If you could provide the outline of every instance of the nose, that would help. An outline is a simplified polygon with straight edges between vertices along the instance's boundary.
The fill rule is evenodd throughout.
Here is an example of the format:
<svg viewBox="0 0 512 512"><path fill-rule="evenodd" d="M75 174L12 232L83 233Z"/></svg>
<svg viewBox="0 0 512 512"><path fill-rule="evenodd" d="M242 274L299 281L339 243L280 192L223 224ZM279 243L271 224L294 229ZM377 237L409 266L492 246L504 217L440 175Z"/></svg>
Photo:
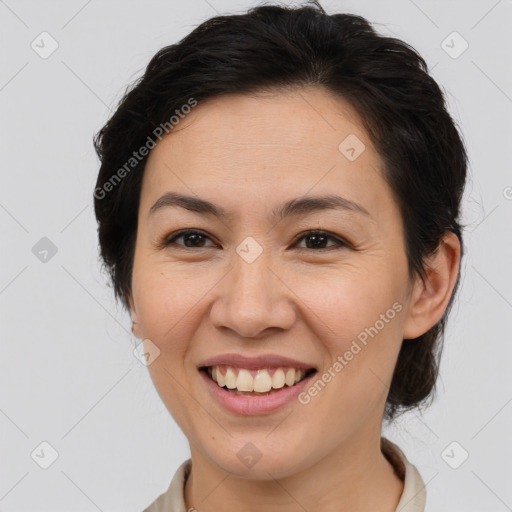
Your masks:
<svg viewBox="0 0 512 512"><path fill-rule="evenodd" d="M225 328L232 330L240 337L249 338L256 338L268 335L270 330L289 330L296 320L296 309L293 302L293 294L276 271L271 268L271 262L263 253L254 261L249 263L235 253L233 259L233 265L231 270L228 274L219 284L218 295L210 310L210 318L214 326L220 329Z"/></svg>

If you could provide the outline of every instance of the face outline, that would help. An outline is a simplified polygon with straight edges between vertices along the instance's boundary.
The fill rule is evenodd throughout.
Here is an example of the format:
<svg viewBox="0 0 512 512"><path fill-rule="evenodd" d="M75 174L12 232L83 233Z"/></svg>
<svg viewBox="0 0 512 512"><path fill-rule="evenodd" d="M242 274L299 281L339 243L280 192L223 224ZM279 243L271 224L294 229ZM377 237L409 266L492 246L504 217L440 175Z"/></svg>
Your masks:
<svg viewBox="0 0 512 512"><path fill-rule="evenodd" d="M380 170L382 162L351 105L318 87L293 91L226 96L201 103L167 136L158 143L148 158L142 185L132 281L131 311L137 338L150 340L160 349L160 356L147 368L163 402L190 442L192 457L246 479L284 478L324 463L333 463L341 454L355 456L369 440L379 439L384 405L402 339L417 337L434 325L442 315L454 283L456 252L452 262L442 260L437 268L448 269L438 288L409 281L400 213ZM242 417L224 409L213 399L197 368L209 357L232 352L253 356L271 353L310 363L322 375L350 350L359 335L384 316L389 320L336 375L307 405L294 400L274 413ZM362 205L371 215L339 209L321 210L276 221L270 217L271 211L290 199L321 196L334 193ZM205 199L223 208L232 216L221 219L192 212L177 206L161 208L149 215L150 208L166 191ZM158 246L165 239L186 228L204 233L207 247ZM310 249L297 235L320 229L333 235L327 250ZM264 250L252 263L245 261L235 250L248 237L253 237ZM365 150L353 161L341 152L338 145L352 134L365 144ZM262 456L250 469L236 455L251 442ZM349 245L334 247L336 237ZM389 309L397 313L390 319Z"/></svg>

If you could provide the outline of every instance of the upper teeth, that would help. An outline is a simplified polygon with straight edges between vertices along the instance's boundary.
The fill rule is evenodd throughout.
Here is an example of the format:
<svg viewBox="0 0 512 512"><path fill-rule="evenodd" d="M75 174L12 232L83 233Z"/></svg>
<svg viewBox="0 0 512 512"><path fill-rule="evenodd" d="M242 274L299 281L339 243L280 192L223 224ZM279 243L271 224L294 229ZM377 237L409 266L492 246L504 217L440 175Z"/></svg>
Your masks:
<svg viewBox="0 0 512 512"><path fill-rule="evenodd" d="M241 368L239 370L229 366L222 366L225 371L223 375L220 365L209 368L209 373L213 380L217 382L220 387L226 386L229 389L237 389L238 391L259 392L269 392L272 388L279 389L285 385L292 386L299 381L305 376L306 370L290 368L285 369L281 367L277 368L271 377L268 369L260 369L255 371L254 378L250 370Z"/></svg>

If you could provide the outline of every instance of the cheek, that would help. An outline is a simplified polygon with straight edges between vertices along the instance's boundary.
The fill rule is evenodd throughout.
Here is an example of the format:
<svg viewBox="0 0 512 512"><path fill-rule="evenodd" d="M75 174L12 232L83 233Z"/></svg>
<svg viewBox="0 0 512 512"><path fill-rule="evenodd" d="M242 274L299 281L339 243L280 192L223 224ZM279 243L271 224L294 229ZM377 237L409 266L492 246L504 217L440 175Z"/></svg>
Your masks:
<svg viewBox="0 0 512 512"><path fill-rule="evenodd" d="M158 357L147 367L156 390L177 423L186 431L190 430L190 418L202 414L200 407L191 397L189 392L190 368L186 367L187 359L190 352L190 342L197 327L197 319L198 305L211 285L205 284L184 267L169 269L170 265L152 261L150 256L143 264L134 263L132 286L133 294L141 335L156 345L160 352Z"/></svg>
<svg viewBox="0 0 512 512"><path fill-rule="evenodd" d="M403 302L402 279L395 270L386 265L372 265L371 269L362 267L338 270L315 279L303 280L296 294L307 299L305 311L309 309L316 314L310 316L311 324L318 327L317 336L326 350L325 368L330 368L336 382L333 386L328 386L334 393L329 398L338 403L342 402L350 409L361 406L365 402L359 402L363 396L367 405L381 399L390 382L402 340L401 334L405 309ZM337 397L334 389L343 390Z"/></svg>
<svg viewBox="0 0 512 512"><path fill-rule="evenodd" d="M294 291L317 316L316 324L323 323L327 337L336 340L356 337L360 333L377 322L383 314L390 310L385 320L391 318L391 322L386 322L386 332L399 316L396 310L403 309L402 301L403 293L401 279L396 273L386 265L380 264L354 267L346 266L309 276L296 276ZM402 307L393 308L393 304L398 302Z"/></svg>
<svg viewBox="0 0 512 512"><path fill-rule="evenodd" d="M187 328L189 318L193 316L194 308L199 304L205 293L212 286L197 276L193 270L184 266L179 268L172 268L168 265L156 262L152 263L149 259L139 265L134 264L132 287L139 323L145 337L152 339L162 350L167 340L180 338L175 335Z"/></svg>

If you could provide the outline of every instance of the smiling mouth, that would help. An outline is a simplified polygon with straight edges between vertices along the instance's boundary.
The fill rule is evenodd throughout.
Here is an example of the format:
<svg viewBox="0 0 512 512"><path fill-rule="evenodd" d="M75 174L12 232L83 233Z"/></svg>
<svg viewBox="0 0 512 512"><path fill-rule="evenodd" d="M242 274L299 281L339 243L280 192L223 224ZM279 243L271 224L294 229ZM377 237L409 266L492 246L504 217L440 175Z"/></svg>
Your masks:
<svg viewBox="0 0 512 512"><path fill-rule="evenodd" d="M318 370L311 368L306 370L287 367L264 368L256 370L252 370L225 365L215 365L217 366L201 367L200 370L204 373L221 388L230 393L235 395L250 396L263 396L273 394L278 392L284 388L288 388L293 386L314 374Z"/></svg>

